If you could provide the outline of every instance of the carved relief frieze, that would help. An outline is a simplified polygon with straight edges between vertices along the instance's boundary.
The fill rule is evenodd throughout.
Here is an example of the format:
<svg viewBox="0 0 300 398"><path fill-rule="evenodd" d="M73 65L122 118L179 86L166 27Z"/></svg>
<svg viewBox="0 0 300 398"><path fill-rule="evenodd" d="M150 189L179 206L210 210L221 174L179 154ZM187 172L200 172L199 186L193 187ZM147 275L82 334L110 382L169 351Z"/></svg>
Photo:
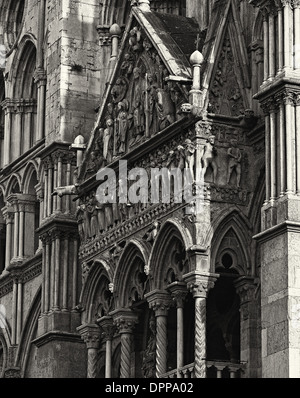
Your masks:
<svg viewBox="0 0 300 398"><path fill-rule="evenodd" d="M134 25L129 32L117 74L114 79L99 125L86 165L85 178L97 172L99 168L104 166L121 157L146 140L152 137L184 116L181 110L181 105L187 101L184 90L178 83L165 80L169 73L156 50L139 25Z"/></svg>

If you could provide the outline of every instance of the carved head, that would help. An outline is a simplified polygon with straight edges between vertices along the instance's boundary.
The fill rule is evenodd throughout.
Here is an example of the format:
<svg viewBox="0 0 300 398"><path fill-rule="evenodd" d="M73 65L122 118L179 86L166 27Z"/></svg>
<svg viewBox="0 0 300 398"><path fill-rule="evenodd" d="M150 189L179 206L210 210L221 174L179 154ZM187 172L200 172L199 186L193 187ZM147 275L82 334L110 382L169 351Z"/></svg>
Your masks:
<svg viewBox="0 0 300 398"><path fill-rule="evenodd" d="M113 126L114 122L110 117L109 119L107 119L106 123L107 127L109 127Z"/></svg>
<svg viewBox="0 0 300 398"><path fill-rule="evenodd" d="M212 136L208 137L208 142L213 145L215 144L215 136L211 135Z"/></svg>
<svg viewBox="0 0 300 398"><path fill-rule="evenodd" d="M237 147L238 141L237 143L237 139L231 139L231 141L230 141L232 146L235 147Z"/></svg>
<svg viewBox="0 0 300 398"><path fill-rule="evenodd" d="M135 67L133 70L134 78L136 79L140 77L141 73L141 69L139 67Z"/></svg>

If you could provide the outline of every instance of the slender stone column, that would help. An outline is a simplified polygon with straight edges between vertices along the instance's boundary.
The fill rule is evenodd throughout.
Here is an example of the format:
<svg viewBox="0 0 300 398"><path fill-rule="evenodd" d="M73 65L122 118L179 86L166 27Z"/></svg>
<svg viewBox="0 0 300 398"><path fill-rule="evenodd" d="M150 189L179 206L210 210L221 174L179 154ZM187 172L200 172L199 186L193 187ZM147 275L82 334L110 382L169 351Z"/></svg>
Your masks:
<svg viewBox="0 0 300 398"><path fill-rule="evenodd" d="M114 322L118 329L121 336L121 378L130 378L136 376L131 374L131 355L133 351L132 343L133 331L135 326L138 322L138 317L130 310L118 310L113 313L112 314Z"/></svg>
<svg viewBox="0 0 300 398"><path fill-rule="evenodd" d="M4 160L3 165L6 166L10 163L11 140L11 136L12 110L12 106L7 103L2 107L5 111L5 125L4 146Z"/></svg>
<svg viewBox="0 0 300 398"><path fill-rule="evenodd" d="M277 170L276 163L276 154L277 150L276 135L276 115L275 111L276 111L275 105L274 103L270 109L270 198L273 202L277 195L276 171Z"/></svg>
<svg viewBox="0 0 300 398"><path fill-rule="evenodd" d="M18 256L21 258L23 258L24 254L24 231L25 223L24 225L25 217L25 206L24 204L20 204L19 207L20 210L19 215L20 220L19 221L19 239Z"/></svg>
<svg viewBox="0 0 300 398"><path fill-rule="evenodd" d="M6 241L5 262L5 270L7 270L10 264L10 263L12 256L12 237L13 223L13 219L14 215L11 207L9 208L6 207L3 211L3 215L5 219L6 223Z"/></svg>
<svg viewBox="0 0 300 398"><path fill-rule="evenodd" d="M278 16L278 23L277 21L278 27L278 73L281 73L283 69L284 62L283 43L284 38L283 31L283 12L281 7L279 7L277 8Z"/></svg>
<svg viewBox="0 0 300 398"><path fill-rule="evenodd" d="M62 299L62 311L67 312L68 310L68 265L69 245L69 235L66 233L64 237L64 243L62 259L64 260L62 261L63 267L63 280Z"/></svg>
<svg viewBox="0 0 300 398"><path fill-rule="evenodd" d="M287 170L287 193L293 193L295 188L294 183L294 165L295 155L294 151L295 137L295 127L294 122L295 118L294 114L294 110L293 93L286 92L284 96L285 112L285 118L286 124L285 128L286 134L286 148Z"/></svg>
<svg viewBox="0 0 300 398"><path fill-rule="evenodd" d="M284 104L279 100L279 136L280 158L280 183L279 192L281 197L284 196L286 188L286 153L285 132L285 115Z"/></svg>
<svg viewBox="0 0 300 398"><path fill-rule="evenodd" d="M73 270L72 289L72 298L73 302L72 307L74 310L77 304L77 300L78 282L78 242L77 238L74 238L73 245Z"/></svg>
<svg viewBox="0 0 300 398"><path fill-rule="evenodd" d="M177 308L177 377L180 378L182 377L182 373L178 370L184 366L184 304L187 293L188 293L186 283L175 282L167 287L171 293L172 297L176 304Z"/></svg>
<svg viewBox="0 0 300 398"><path fill-rule="evenodd" d="M270 160L270 152L271 154L270 147L270 117L268 113L267 112L269 111L265 111L265 138L266 166L266 173L265 171L266 177L266 199L265 204L269 203L271 191L270 193L270 188L271 182L270 184L271 179Z"/></svg>
<svg viewBox="0 0 300 398"><path fill-rule="evenodd" d="M217 274L203 273L196 271L182 277L187 284L188 288L193 294L195 301L195 378L206 378L206 302L209 290L213 288L218 276Z"/></svg>
<svg viewBox="0 0 300 398"><path fill-rule="evenodd" d="M293 17L292 10L292 0L284 0L283 3L284 26L284 68L287 72L291 69L292 65L292 56L293 36L293 20L292 15Z"/></svg>
<svg viewBox="0 0 300 398"><path fill-rule="evenodd" d="M264 38L264 83L267 82L269 74L269 36L268 17L266 12L263 12L263 18Z"/></svg>
<svg viewBox="0 0 300 398"><path fill-rule="evenodd" d="M19 277L17 287L18 291L17 298L17 317L16 328L17 326L16 335L16 344L19 344L22 330L22 324L23 304L23 283L21 279Z"/></svg>
<svg viewBox="0 0 300 398"><path fill-rule="evenodd" d="M100 343L101 331L98 325L92 324L86 324L88 325L83 325L77 328L77 329L83 340L86 343L88 352L87 376L87 378L97 378L97 370L98 352Z"/></svg>
<svg viewBox="0 0 300 398"><path fill-rule="evenodd" d="M300 195L300 129L300 94L296 94L296 105L295 109L296 113L296 167L297 185L297 194Z"/></svg>
<svg viewBox="0 0 300 398"><path fill-rule="evenodd" d="M18 247L19 229L19 218L18 205L16 201L13 205L14 205L14 236L13 255L13 259L17 259L18 257Z"/></svg>
<svg viewBox="0 0 300 398"><path fill-rule="evenodd" d="M47 209L47 216L50 216L52 212L52 196L51 196L53 188L53 166L51 160L48 164L48 179L47 198L47 202L48 200Z"/></svg>
<svg viewBox="0 0 300 398"><path fill-rule="evenodd" d="M45 292L44 295L45 309L45 313L48 313L50 309L50 243L48 239L45 243L45 249L44 254L45 260L45 284L44 288Z"/></svg>
<svg viewBox="0 0 300 398"><path fill-rule="evenodd" d="M172 304L172 299L169 293L162 291L156 290L146 295L146 298L149 304L149 307L155 312L156 322L156 377L158 378L167 372L167 347L168 343L167 338L167 320L168 312Z"/></svg>
<svg viewBox="0 0 300 398"><path fill-rule="evenodd" d="M18 295L18 283L17 279L14 279L13 284L13 290L12 309L12 328L11 333L12 345L16 345L17 339L17 315Z"/></svg>
<svg viewBox="0 0 300 398"><path fill-rule="evenodd" d="M273 80L275 76L275 48L276 50L275 43L275 24L274 19L275 17L273 9L269 14L269 64L269 75L268 80Z"/></svg>
<svg viewBox="0 0 300 398"><path fill-rule="evenodd" d="M15 138L16 142L16 146L14 147L13 145L13 159L17 159L19 158L21 154L22 136L22 118L24 110L23 107L22 101L21 100L17 107L17 111L15 117L15 127L14 132L16 136Z"/></svg>
<svg viewBox="0 0 300 398"><path fill-rule="evenodd" d="M105 378L112 378L112 340L114 335L115 329L113 322L113 318L107 316L100 318L97 323L103 331L102 336L102 337L106 344L105 370Z"/></svg>
<svg viewBox="0 0 300 398"><path fill-rule="evenodd" d="M54 310L60 310L60 254L61 250L60 243L60 237L61 237L60 233L57 233L55 237L55 242L54 240L55 246L55 270L54 285L55 283L54 290Z"/></svg>

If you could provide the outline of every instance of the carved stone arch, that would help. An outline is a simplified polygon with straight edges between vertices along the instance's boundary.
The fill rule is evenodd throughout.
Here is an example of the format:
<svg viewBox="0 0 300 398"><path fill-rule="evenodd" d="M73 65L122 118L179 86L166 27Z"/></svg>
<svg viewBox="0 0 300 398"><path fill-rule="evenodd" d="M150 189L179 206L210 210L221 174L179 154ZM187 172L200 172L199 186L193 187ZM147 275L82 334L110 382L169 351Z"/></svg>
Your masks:
<svg viewBox="0 0 300 398"><path fill-rule="evenodd" d="M125 26L129 15L131 10L130 1L118 0L103 0L100 9L100 26L108 27L115 23L116 23L121 27Z"/></svg>
<svg viewBox="0 0 300 398"><path fill-rule="evenodd" d="M203 49L204 58L207 60L203 70L203 80L202 85L204 89L206 107L207 105L210 112L222 114L227 114L231 116L238 116L249 108L250 94L250 80L247 50L240 21L235 2L231 0L219 4L220 9L216 12L216 16L212 18ZM220 23L219 13L222 13L222 22Z"/></svg>
<svg viewBox="0 0 300 398"><path fill-rule="evenodd" d="M12 193L21 193L22 191L21 177L19 174L15 173L9 178L9 180L6 187L6 197L7 197Z"/></svg>
<svg viewBox="0 0 300 398"><path fill-rule="evenodd" d="M222 223L221 222L215 230L217 232L212 239L211 248L212 248L211 255L211 268L212 272L220 272L220 270L226 273L230 272L235 273L238 275L253 275L253 266L250 255L249 248L251 244L251 237L248 225L242 219L237 211L234 211L225 218Z"/></svg>
<svg viewBox="0 0 300 398"><path fill-rule="evenodd" d="M23 175L21 182L22 188L23 186L23 191L25 194L29 193L29 185L32 178L33 173L35 172L36 174L37 183L39 181L38 166L37 162L33 160L32 160L30 161L29 161L24 170Z"/></svg>
<svg viewBox="0 0 300 398"><path fill-rule="evenodd" d="M146 272L146 266L148 263L150 250L146 244L135 239L132 240L126 245L115 270L114 283L113 282L117 308L122 308L131 305L135 302L142 300L144 296L149 290L149 281Z"/></svg>
<svg viewBox="0 0 300 398"><path fill-rule="evenodd" d="M14 62L15 67L12 72L13 81L15 82L13 89L13 98L36 99L37 93L37 87L34 81L34 74L36 66L36 46L31 36L32 35L26 35L22 38L19 49L15 57Z"/></svg>
<svg viewBox="0 0 300 398"><path fill-rule="evenodd" d="M259 41L263 41L263 16L261 12L257 8L257 14L253 25L252 36L252 42Z"/></svg>
<svg viewBox="0 0 300 398"><path fill-rule="evenodd" d="M41 313L41 303L42 287L40 287L36 293L29 311L24 323L16 356L15 362L15 366L20 368L23 372L24 378L30 377L34 377L34 375L30 375L28 368L30 364L30 360L34 361L34 352L36 348L33 342L37 336L38 322L39 317ZM35 372L34 365L33 363L33 372Z"/></svg>
<svg viewBox="0 0 300 398"><path fill-rule="evenodd" d="M151 289L153 290L158 289L163 290L167 284L174 282L171 278L180 279L183 274L190 272L190 266L187 255L188 250L193 246L193 239L188 229L177 219L170 219L162 225L154 243L149 261L149 271L151 275ZM176 247L182 252L183 260L179 260L180 254L176 258ZM177 259L185 264L181 266L176 266ZM167 265L165 261L169 260L171 261L171 263ZM182 248L176 246L181 242ZM172 265L172 259L172 257L174 261Z"/></svg>
<svg viewBox="0 0 300 398"><path fill-rule="evenodd" d="M83 282L84 282L80 297L80 306L82 310L82 324L91 323L95 323L96 319L97 308L95 308L97 304L96 303L99 287L105 278L107 280L108 284L112 282L109 269L110 268L106 261L98 259L90 265L83 265Z"/></svg>

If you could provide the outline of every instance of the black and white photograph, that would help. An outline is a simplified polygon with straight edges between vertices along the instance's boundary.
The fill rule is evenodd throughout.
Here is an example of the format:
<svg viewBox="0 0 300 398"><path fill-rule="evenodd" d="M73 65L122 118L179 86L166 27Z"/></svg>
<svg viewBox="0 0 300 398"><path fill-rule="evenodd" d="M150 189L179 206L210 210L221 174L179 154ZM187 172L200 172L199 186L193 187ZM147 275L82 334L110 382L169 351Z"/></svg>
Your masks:
<svg viewBox="0 0 300 398"><path fill-rule="evenodd" d="M248 379L300 379L300 0L0 0L0 379L55 380L89 380L99 393L123 393L133 396L149 393L203 393L204 379L223 379L207 386L215 388L226 380L227 391Z"/></svg>

